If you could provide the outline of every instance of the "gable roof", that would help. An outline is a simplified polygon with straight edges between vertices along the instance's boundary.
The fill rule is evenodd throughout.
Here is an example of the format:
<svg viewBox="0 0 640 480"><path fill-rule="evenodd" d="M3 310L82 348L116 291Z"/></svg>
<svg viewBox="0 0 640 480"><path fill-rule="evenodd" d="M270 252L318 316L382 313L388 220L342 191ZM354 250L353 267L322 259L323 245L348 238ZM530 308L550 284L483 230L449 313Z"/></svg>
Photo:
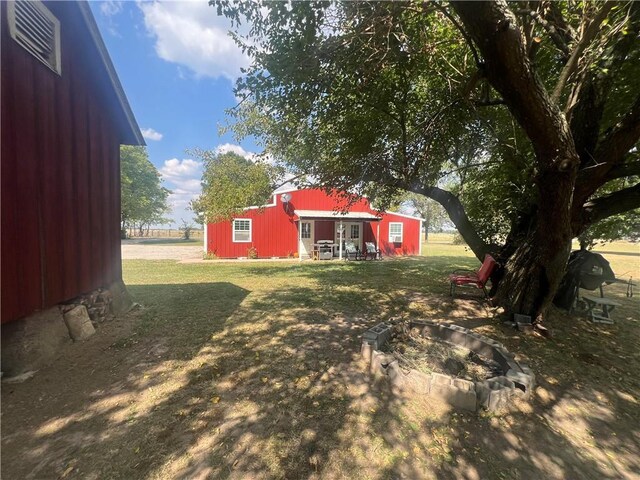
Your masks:
<svg viewBox="0 0 640 480"><path fill-rule="evenodd" d="M99 59L104 67L114 92L118 100L120 108L127 121L127 135L122 139L124 144L135 145L146 145L143 137L134 115L118 77L90 8L86 1L79 1L77 4L88 31L98 51Z"/></svg>
<svg viewBox="0 0 640 480"><path fill-rule="evenodd" d="M272 203L259 206L253 206L245 207L244 210L248 210L275 207L277 204L277 200L278 196L287 193L308 190L314 190L314 187L302 188L291 187L289 188L277 189L271 194ZM301 212L303 217L310 217L321 218L319 217L329 218L327 212L332 212L334 211L304 210L296 210L295 213L300 217L299 212ZM390 214L414 220L425 221L422 217L391 211L383 211L382 214ZM367 197L361 197L368 201L371 209L376 210L369 201ZM315 212L317 215L311 215L310 212ZM340 218L340 216L336 214L335 218ZM379 218L372 214L372 216L379 220ZM325 215L320 215L320 212L324 212ZM346 219L348 217L341 217Z"/></svg>

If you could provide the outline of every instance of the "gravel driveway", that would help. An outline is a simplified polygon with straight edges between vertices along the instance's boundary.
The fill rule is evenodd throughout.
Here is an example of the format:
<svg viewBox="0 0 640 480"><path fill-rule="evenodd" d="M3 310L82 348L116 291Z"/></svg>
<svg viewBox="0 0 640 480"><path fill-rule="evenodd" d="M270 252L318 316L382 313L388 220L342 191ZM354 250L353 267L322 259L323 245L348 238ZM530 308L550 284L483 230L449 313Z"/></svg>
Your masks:
<svg viewBox="0 0 640 480"><path fill-rule="evenodd" d="M202 259L203 249L201 245L172 246L172 245L124 243L123 243L121 247L122 255L122 260L131 259L159 260L163 259L182 260Z"/></svg>

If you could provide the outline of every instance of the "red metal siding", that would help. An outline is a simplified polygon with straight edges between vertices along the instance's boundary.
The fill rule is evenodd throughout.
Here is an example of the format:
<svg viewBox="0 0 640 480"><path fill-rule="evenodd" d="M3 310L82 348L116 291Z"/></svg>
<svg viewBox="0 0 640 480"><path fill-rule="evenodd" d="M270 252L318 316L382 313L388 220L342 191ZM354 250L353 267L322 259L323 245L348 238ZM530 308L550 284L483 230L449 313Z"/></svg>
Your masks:
<svg viewBox="0 0 640 480"><path fill-rule="evenodd" d="M286 209L279 196L275 196L275 206L267 206L261 210L249 209L242 215L236 218L252 218L252 241L248 243L233 243L232 238L232 221L207 224L207 250L222 258L247 257L249 248L254 247L257 251L259 257L287 256L298 251L298 242L297 217L293 214L294 210L323 210L328 211L337 210L346 205L346 201L334 196L327 195L323 190L308 189L290 192L291 199ZM376 238L379 227L380 237L379 247L388 255L414 255L419 253L420 220L384 212L379 222L364 223L363 234L363 241L372 241L378 245ZM335 229L333 221L315 221L314 240L333 239ZM388 241L389 222L403 222L403 243L391 245ZM366 199L360 199L348 209L352 212L363 212L378 214L378 212L372 209Z"/></svg>
<svg viewBox="0 0 640 480"><path fill-rule="evenodd" d="M2 252L2 322L11 321L105 285L121 278L119 228L120 205L119 184L119 149L122 117L114 114L117 110L115 94L105 93L103 68L76 5L71 2L46 2L47 6L61 22L62 76L55 74L9 37L6 21L6 2L0 2L2 26L1 46L2 154L1 176Z"/></svg>
<svg viewBox="0 0 640 480"><path fill-rule="evenodd" d="M315 224L314 239L314 243L322 240L333 240L335 235L335 221L316 221Z"/></svg>

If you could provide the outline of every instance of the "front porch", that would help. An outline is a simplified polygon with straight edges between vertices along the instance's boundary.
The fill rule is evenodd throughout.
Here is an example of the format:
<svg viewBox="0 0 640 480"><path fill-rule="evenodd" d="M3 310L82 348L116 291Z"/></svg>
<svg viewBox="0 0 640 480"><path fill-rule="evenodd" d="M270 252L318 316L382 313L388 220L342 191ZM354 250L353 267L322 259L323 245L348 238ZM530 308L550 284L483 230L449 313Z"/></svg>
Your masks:
<svg viewBox="0 0 640 480"><path fill-rule="evenodd" d="M378 240L380 236L379 224L380 218L368 212L349 212L345 213L329 211L296 210L298 230L298 255L300 260L307 259L329 260L334 259L347 259L346 250L352 245L361 252L365 250L365 242L372 242L378 249Z"/></svg>

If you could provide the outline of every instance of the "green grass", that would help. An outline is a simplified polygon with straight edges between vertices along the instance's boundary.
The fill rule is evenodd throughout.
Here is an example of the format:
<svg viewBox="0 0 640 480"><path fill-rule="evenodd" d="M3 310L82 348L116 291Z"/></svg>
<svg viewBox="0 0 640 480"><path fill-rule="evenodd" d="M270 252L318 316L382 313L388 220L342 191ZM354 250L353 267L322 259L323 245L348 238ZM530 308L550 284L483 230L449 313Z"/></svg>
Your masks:
<svg viewBox="0 0 640 480"><path fill-rule="evenodd" d="M145 352L157 342L169 347L169 358L148 368L158 378L155 388L171 390L133 433L145 431L146 440L135 454L122 454L112 476L127 477L126 466L145 458L155 458L144 474L148 478L190 477L206 470L210 477L327 478L386 478L471 478L474 471L479 478L575 478L620 476L638 466L634 444L635 426L640 422L637 339L639 330L637 298L627 299L615 288L611 293L623 303L614 326L594 326L557 310L549 321L555 335L551 341L520 335L495 320L493 311L474 296L453 300L448 297L447 273L458 268L476 268L480 264L464 246L452 245L445 240L424 246L424 257L390 259L380 262L226 262L183 264L170 261L125 260L124 277L131 293L142 306L134 316L133 342L118 343L117 349ZM360 334L370 326L397 317L452 321L493 337L531 364L538 377L538 389L532 404L526 403L505 416L460 414L422 398L399 398L390 393L385 382L372 382L359 360ZM172 427L187 446L176 450L156 440L156 424L166 425L167 415L181 419ZM639 270L636 257L624 251L605 255L616 265ZM135 402L144 404L146 392L138 392ZM617 467L606 459L615 456Z"/></svg>

